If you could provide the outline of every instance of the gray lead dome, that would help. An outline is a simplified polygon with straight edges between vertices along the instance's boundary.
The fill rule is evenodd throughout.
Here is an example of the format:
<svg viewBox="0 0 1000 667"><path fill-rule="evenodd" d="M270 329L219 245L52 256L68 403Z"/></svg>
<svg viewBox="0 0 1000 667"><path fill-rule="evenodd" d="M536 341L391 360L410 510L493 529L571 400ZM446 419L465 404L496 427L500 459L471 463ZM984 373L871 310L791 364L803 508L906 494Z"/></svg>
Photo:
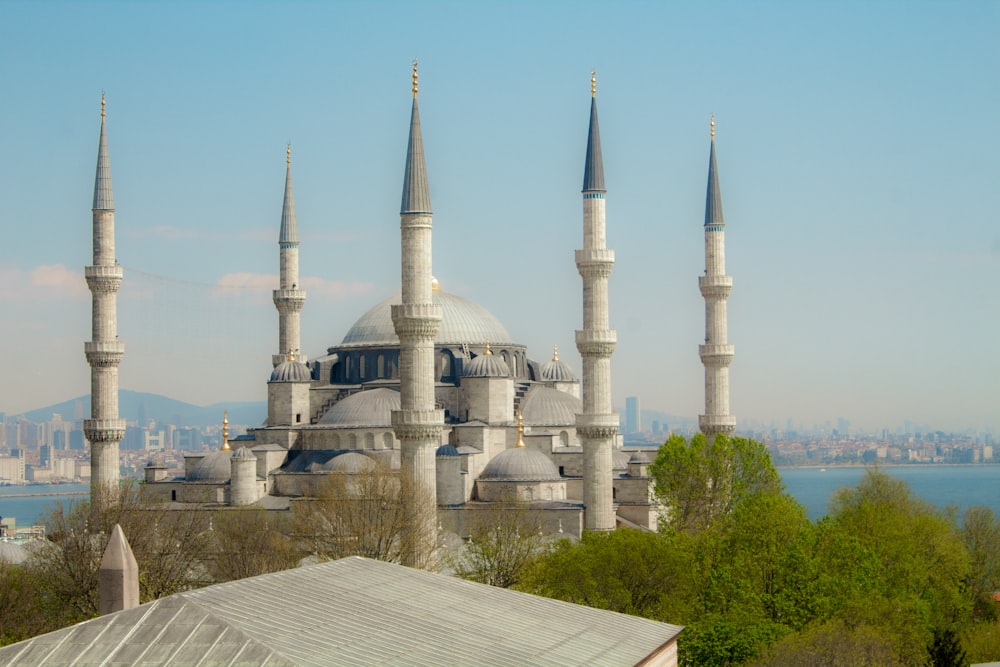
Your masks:
<svg viewBox="0 0 1000 667"><path fill-rule="evenodd" d="M515 344L510 335L499 321L481 305L458 296L442 291L433 291L432 301L442 307L442 320L434 342L440 345L483 345L488 342L497 346ZM375 345L398 346L399 342L391 318L391 306L401 303L401 295L395 295L379 303L358 319L343 339L341 346L368 346Z"/></svg>
<svg viewBox="0 0 1000 667"><path fill-rule="evenodd" d="M303 363L296 361L284 361L277 365L274 369L270 377L270 382L307 382L311 381L311 373L308 367Z"/></svg>
<svg viewBox="0 0 1000 667"><path fill-rule="evenodd" d="M561 479L558 470L553 462L540 452L522 447L518 447L502 451L487 464L480 476L480 480L503 481L553 481Z"/></svg>

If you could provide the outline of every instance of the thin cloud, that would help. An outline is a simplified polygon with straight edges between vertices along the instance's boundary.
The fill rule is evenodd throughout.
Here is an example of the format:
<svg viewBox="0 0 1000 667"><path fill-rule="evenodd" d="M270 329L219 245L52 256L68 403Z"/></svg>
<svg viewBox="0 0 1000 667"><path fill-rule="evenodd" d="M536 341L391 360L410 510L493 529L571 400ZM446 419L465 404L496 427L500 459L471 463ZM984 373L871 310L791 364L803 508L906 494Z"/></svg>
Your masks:
<svg viewBox="0 0 1000 667"><path fill-rule="evenodd" d="M73 271L60 264L40 265L29 271L18 267L0 267L0 302L50 301L65 299L85 299L90 295L82 271Z"/></svg>
<svg viewBox="0 0 1000 667"><path fill-rule="evenodd" d="M224 275L212 288L212 297L231 297L238 294L243 294L257 298L270 298L270 291L279 288L279 276L275 274L265 274L246 272L237 272ZM303 277L300 287L306 291L308 299L324 302L341 302L354 296L370 294L375 286L370 282L354 281L327 280L319 277Z"/></svg>

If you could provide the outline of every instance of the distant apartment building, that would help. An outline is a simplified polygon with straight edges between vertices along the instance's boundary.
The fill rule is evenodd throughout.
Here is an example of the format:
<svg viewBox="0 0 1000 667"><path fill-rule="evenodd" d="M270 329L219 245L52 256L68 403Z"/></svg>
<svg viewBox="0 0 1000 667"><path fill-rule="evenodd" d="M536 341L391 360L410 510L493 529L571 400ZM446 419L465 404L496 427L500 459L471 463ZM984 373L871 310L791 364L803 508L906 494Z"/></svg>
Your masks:
<svg viewBox="0 0 1000 667"><path fill-rule="evenodd" d="M641 413L639 397L634 396L626 398L625 422L625 433L638 433L642 431L641 422Z"/></svg>
<svg viewBox="0 0 1000 667"><path fill-rule="evenodd" d="M17 484L23 484L25 481L25 462L23 450L19 450L17 454L12 456L0 456L0 483Z"/></svg>

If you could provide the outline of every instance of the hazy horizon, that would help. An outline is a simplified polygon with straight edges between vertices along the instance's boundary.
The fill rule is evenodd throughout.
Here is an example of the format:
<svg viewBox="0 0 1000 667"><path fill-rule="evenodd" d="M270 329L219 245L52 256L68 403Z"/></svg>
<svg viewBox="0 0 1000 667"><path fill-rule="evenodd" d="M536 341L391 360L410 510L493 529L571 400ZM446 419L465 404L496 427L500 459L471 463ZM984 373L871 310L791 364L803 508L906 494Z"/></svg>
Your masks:
<svg viewBox="0 0 1000 667"><path fill-rule="evenodd" d="M0 164L8 240L0 249L0 341L9 352L0 389L0 410L12 415L88 393L90 376L82 345L90 336L90 297L82 273L91 260L91 204L103 89L116 209L117 259L126 269L119 301L119 333L126 347L120 386L199 404L265 400L271 355L277 352L277 316L269 292L276 284L286 141L291 141L303 287L309 295L302 316L303 353L314 358L336 343L368 308L399 290L399 204L410 102L410 62L419 57L421 114L434 212L434 272L444 289L483 304L539 362L558 344L561 357L580 373L573 332L581 326L582 287L572 253L582 245L581 186L592 69L596 71L607 193L608 243L618 257L610 282L611 321L620 341L611 362L615 405L636 394L646 408L694 418L703 411L703 373L697 347L704 337L704 305L696 283L704 268L703 229L709 115L714 112L729 272L735 282L729 305L732 412L737 419L812 424L844 417L863 430L893 429L908 419L946 430L1000 430L1000 354L990 342L1000 328L1000 166L1000 91L997 87L1000 3L625 3L324 3L7 3L0 10L0 52L9 103L0 108L7 159Z"/></svg>

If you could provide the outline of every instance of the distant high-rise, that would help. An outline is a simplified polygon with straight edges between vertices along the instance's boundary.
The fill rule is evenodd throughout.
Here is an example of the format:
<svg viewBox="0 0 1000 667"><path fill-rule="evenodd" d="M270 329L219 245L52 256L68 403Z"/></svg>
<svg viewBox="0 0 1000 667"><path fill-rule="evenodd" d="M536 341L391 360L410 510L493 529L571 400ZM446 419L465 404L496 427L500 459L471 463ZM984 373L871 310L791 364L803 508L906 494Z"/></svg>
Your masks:
<svg viewBox="0 0 1000 667"><path fill-rule="evenodd" d="M85 343L85 354L91 369L91 418L84 421L83 430L91 446L91 505L96 508L102 499L116 495L119 479L119 444L125 434L126 421L119 417L118 368L124 354L124 345L117 337L117 293L123 279L123 271L115 256L114 206L109 154L106 137L105 120L105 101L102 94L101 111L101 127L92 211L93 227L93 265L85 268L85 278L92 295L92 340Z"/></svg>
<svg viewBox="0 0 1000 667"><path fill-rule="evenodd" d="M711 123L711 142L704 228L706 265L705 274L699 278L700 291L705 300L706 314L705 343L699 346L700 357L705 369L705 413L699 417L699 428L711 442L718 433L732 433L735 429L735 418L729 414L729 367L734 355L734 348L727 340L727 300L732 288L732 278L725 273L725 225L723 215L714 141L715 125L713 116Z"/></svg>
<svg viewBox="0 0 1000 667"><path fill-rule="evenodd" d="M639 397L633 396L626 398L625 423L625 429L626 433L638 433L642 431L641 420L641 410Z"/></svg>

